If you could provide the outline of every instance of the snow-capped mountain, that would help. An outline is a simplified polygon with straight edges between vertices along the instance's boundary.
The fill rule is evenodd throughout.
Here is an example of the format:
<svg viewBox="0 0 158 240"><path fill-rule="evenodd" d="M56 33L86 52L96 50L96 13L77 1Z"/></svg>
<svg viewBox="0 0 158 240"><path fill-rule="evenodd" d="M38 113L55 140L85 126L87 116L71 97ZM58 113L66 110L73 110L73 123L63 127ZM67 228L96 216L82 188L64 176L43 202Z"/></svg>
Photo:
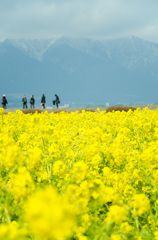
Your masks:
<svg viewBox="0 0 158 240"><path fill-rule="evenodd" d="M57 92L60 96L63 104L74 102L77 106L82 105L105 105L108 101L110 105L119 104L148 104L157 102L158 74L158 43L149 42L135 37L129 37L117 39L101 41L96 41L88 39L74 39L62 37L58 39L42 40L6 40L0 43L0 77L1 85L0 94L6 93L8 96L28 94L29 97L32 94L36 95L39 103L42 93L46 94L48 101L48 105L51 105L53 96Z"/></svg>
<svg viewBox="0 0 158 240"><path fill-rule="evenodd" d="M14 47L22 51L27 55L40 61L42 60L43 55L48 49L56 40L57 39L45 40L40 40L40 41L36 39L37 40L31 40L19 39L16 39L12 40L5 40Z"/></svg>

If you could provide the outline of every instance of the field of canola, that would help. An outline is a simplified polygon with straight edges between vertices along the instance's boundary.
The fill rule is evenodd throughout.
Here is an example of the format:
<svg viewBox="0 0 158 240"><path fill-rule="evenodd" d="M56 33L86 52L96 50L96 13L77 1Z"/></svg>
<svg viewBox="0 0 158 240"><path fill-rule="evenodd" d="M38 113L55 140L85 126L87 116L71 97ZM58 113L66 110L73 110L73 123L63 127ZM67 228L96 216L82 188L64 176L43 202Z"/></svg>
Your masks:
<svg viewBox="0 0 158 240"><path fill-rule="evenodd" d="M106 113L106 112L85 112L80 113L76 112L68 113L62 112L58 114L44 112L40 114L26 115L19 111L5 115L2 108L0 111L0 240L66 240L120 240L124 239L151 240L158 240L158 111L152 111L147 108L143 110L138 109L135 111Z"/></svg>

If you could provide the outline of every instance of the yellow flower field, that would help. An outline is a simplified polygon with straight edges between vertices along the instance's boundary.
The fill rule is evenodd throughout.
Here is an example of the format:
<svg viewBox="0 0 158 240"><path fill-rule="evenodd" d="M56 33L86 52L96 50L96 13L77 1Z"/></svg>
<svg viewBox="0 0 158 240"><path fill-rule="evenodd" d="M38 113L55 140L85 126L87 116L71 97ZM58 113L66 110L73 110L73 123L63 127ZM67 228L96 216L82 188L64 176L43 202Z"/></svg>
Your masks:
<svg viewBox="0 0 158 240"><path fill-rule="evenodd" d="M97 112L76 112L68 113L62 112L57 114L44 112L45 113L25 114L19 111L5 115L3 109L0 109L0 240L7 240L76 240L154 240L158 240L158 111L152 111L146 108L142 110L138 109L136 111L120 112Z"/></svg>

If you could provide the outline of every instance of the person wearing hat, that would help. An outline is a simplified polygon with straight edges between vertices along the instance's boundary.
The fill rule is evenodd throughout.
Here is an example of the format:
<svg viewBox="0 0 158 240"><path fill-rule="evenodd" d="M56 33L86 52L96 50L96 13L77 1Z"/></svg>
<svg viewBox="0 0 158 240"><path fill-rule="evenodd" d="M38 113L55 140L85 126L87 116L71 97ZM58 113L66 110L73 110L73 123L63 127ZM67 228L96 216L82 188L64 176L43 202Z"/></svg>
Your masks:
<svg viewBox="0 0 158 240"><path fill-rule="evenodd" d="M2 108L7 109L7 105L8 103L5 95L3 95L1 99Z"/></svg>

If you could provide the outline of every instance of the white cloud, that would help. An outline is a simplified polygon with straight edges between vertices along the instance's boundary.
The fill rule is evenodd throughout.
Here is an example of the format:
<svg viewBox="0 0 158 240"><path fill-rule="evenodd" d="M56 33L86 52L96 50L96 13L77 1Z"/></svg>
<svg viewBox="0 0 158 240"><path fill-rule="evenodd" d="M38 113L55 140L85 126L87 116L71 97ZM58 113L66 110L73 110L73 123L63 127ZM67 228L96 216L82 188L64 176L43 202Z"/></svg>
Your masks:
<svg viewBox="0 0 158 240"><path fill-rule="evenodd" d="M124 0L56 0L13 0L0 0L0 38L51 38L51 37L64 35L71 36L78 36L98 38L104 38L119 37L127 35L133 35L148 39L149 40L158 41L158 17L157 13L158 7L158 0L134 0L130 1Z"/></svg>

